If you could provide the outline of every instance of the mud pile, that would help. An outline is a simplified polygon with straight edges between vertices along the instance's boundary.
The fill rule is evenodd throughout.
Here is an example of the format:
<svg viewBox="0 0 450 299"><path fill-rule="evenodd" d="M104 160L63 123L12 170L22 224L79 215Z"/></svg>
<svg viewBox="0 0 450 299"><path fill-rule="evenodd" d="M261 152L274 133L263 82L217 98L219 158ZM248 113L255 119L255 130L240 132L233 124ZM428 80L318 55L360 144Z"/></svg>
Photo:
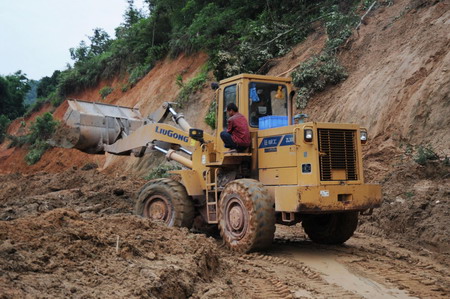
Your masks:
<svg viewBox="0 0 450 299"><path fill-rule="evenodd" d="M61 173L53 174L43 172L29 175L13 174L0 176L0 287L3 298L44 297L128 297L151 298L178 298L210 296L215 291L212 277L220 271L218 242L204 235L190 233L187 229L168 228L161 224L133 215L135 193L147 181L134 177L120 176L114 177L98 172L95 164L89 163L80 169L74 167Z"/></svg>
<svg viewBox="0 0 450 299"><path fill-rule="evenodd" d="M446 255L448 260L450 253L450 166L443 161L429 161L424 165L419 165L410 158L403 160L397 159L381 180L384 201L381 208L375 209L373 216L361 218L359 231L397 240L407 245L417 247L437 253Z"/></svg>
<svg viewBox="0 0 450 299"><path fill-rule="evenodd" d="M133 197L135 192L146 182L138 178L124 176L110 177L96 171L97 165L93 163L87 163L80 169L74 167L60 173L52 174L43 172L27 175L17 173L1 176L0 185L0 220L11 220L21 217L32 215L38 215L57 208L69 208L81 213L88 212L100 214L132 213L134 206Z"/></svg>
<svg viewBox="0 0 450 299"><path fill-rule="evenodd" d="M190 234L187 230L168 228L140 217L123 214L101 216L93 214L81 214L73 210L65 209L56 209L38 216L0 222L0 287L4 297L78 297L89 298L96 297L183 298L189 297L198 289L204 287L203 283L210 282L215 272L219 269L215 242L202 235Z"/></svg>

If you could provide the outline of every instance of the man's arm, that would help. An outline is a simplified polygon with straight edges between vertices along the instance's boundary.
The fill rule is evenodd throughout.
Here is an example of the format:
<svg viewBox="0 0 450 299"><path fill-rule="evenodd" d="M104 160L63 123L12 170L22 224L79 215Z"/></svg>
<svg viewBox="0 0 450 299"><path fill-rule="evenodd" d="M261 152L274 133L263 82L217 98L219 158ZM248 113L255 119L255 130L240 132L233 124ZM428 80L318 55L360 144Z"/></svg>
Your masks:
<svg viewBox="0 0 450 299"><path fill-rule="evenodd" d="M230 117L227 122L228 125L227 130L228 133L232 134L234 128L233 121L234 123L233 117Z"/></svg>

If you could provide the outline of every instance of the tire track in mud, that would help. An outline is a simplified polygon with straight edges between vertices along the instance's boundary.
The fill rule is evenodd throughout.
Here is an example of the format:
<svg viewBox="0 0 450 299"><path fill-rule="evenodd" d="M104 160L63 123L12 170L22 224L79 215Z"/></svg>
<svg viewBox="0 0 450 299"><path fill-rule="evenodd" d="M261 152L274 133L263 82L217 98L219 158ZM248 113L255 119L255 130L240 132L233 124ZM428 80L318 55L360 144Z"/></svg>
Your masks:
<svg viewBox="0 0 450 299"><path fill-rule="evenodd" d="M397 298L419 297L424 298L448 298L450 294L450 274L448 268L427 257L422 256L417 253L403 248L394 242L373 236L358 234L347 243L347 245L339 246L328 246L315 244L304 239L292 238L296 241L291 241L287 238L275 239L275 245L277 249L273 251L277 257L290 258L300 262L306 258L304 253L315 252L316 262L327 263L329 267L342 267L360 280L359 284L363 285L361 290L353 290L364 297L369 298L373 296ZM313 266L313 271L319 272L324 278L328 274ZM375 284L375 288L364 290L364 287ZM348 290L352 290L348 285L338 283ZM325 260L332 260L331 264ZM309 262L305 263L310 266Z"/></svg>
<svg viewBox="0 0 450 299"><path fill-rule="evenodd" d="M250 294L242 297L261 298L329 298L333 297L348 298L363 298L352 292L350 292L337 285L329 283L321 277L321 274L307 266L303 263L286 258L258 253L244 255L237 259L239 271L236 273L247 273L244 277L240 277L240 283Z"/></svg>
<svg viewBox="0 0 450 299"><path fill-rule="evenodd" d="M396 285L398 288L408 290L412 295L420 297L447 298L450 296L450 271L446 267L412 252L398 247L388 241L364 235L352 241L360 246L355 250L351 249L351 254L361 258L351 261L351 266L368 274L378 281L385 281L390 284Z"/></svg>

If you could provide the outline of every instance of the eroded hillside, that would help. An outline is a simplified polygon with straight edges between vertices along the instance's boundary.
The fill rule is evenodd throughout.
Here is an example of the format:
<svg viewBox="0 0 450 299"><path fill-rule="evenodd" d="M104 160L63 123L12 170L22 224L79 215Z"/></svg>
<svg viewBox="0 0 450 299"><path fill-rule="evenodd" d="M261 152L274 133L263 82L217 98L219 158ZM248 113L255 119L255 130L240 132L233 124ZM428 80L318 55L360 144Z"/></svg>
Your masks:
<svg viewBox="0 0 450 299"><path fill-rule="evenodd" d="M448 298L450 291L449 270L450 258L450 166L443 158L450 154L450 1L399 0L377 7L366 16L363 23L336 55L349 73L345 81L314 96L304 111L315 121L359 123L369 129L369 141L364 154L366 181L382 183L384 204L370 216L363 217L356 235L343 246L324 246L311 243L303 233L300 225L277 228L273 250L262 254L240 255L224 250L219 240L173 228L167 229L149 221L132 216L134 194L144 182L140 178L165 159L159 156L142 158L89 155L73 150L51 148L36 165L29 167L23 160L26 149L1 147L0 156L0 213L2 228L0 232L0 285L9 297L38 296L67 296L102 297L107 296L183 298L327 298L334 297L357 298ZM117 78L71 96L73 98L129 106L139 106L143 115L150 113L165 101L173 101L181 89L175 82L180 74L185 82L197 75L208 60L206 53L161 60L150 73L129 90L121 92L125 78ZM283 57L271 60L268 74L287 76L302 62L322 51L328 36L318 22L308 38ZM208 129L203 119L214 96L207 83L180 110L193 126ZM421 165L415 161L418 146L432 147L441 158ZM9 134L21 134L26 129L17 120L9 128ZM108 84L115 90L102 101L99 90ZM53 114L61 120L67 106L63 103Z"/></svg>

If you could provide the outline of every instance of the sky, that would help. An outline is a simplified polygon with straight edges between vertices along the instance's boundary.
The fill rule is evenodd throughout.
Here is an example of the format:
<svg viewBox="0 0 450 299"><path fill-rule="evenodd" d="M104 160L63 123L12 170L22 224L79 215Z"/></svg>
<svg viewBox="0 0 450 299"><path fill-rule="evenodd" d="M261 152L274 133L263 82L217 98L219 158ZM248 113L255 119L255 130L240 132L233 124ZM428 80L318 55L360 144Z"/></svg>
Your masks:
<svg viewBox="0 0 450 299"><path fill-rule="evenodd" d="M114 29L123 23L123 15L128 5L126 0L0 0L0 75L8 75L20 70L26 74L29 79L38 80L45 76L51 76L55 70L65 70L67 63L73 64L70 55L69 48L77 47L82 39L89 43L88 36L92 36L94 28L103 28L111 37L115 37ZM143 0L135 0L135 8L144 8Z"/></svg>

